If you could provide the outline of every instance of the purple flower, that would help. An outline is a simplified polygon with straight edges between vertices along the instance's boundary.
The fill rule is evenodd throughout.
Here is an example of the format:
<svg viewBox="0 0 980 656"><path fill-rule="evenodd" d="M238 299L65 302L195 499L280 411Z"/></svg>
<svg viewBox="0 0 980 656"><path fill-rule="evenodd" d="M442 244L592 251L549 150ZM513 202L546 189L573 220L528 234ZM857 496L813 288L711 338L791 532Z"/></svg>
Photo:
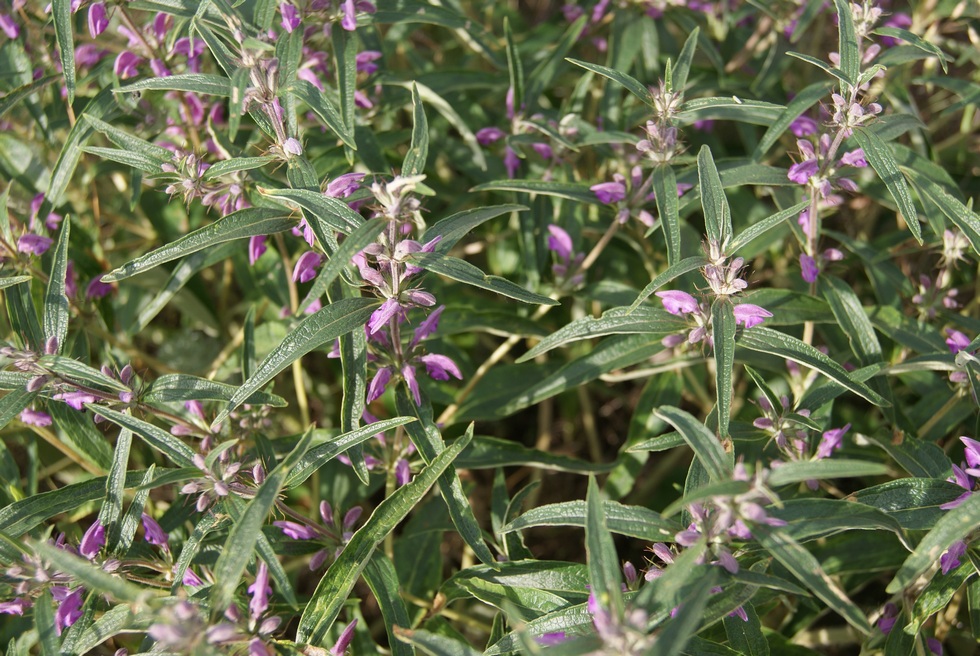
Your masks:
<svg viewBox="0 0 980 656"><path fill-rule="evenodd" d="M892 603L887 603L884 608L882 614L877 623L878 628L886 635L892 630L898 618L898 609L896 605Z"/></svg>
<svg viewBox="0 0 980 656"><path fill-rule="evenodd" d="M0 14L0 27L9 39L17 39L20 33L20 29L11 16L6 14Z"/></svg>
<svg viewBox="0 0 980 656"><path fill-rule="evenodd" d="M96 38L108 27L109 21L106 12L105 6L103 2L95 2L89 7L88 14L88 26L91 37Z"/></svg>
<svg viewBox="0 0 980 656"><path fill-rule="evenodd" d="M967 348L972 341L963 333L954 329L950 328L946 330L947 335L946 344L954 354L959 352Z"/></svg>
<svg viewBox="0 0 980 656"><path fill-rule="evenodd" d="M368 334L373 335L387 325L390 319L396 315L400 310L401 306L397 299L389 298L376 310L372 314L367 324Z"/></svg>
<svg viewBox="0 0 980 656"><path fill-rule="evenodd" d="M540 142L536 142L531 144L532 149L541 157L547 160L552 159L554 153L552 149L549 144L544 143Z"/></svg>
<svg viewBox="0 0 980 656"><path fill-rule="evenodd" d="M30 408L25 408L19 415L20 420L25 424L41 427L50 426L52 423L52 418L47 413Z"/></svg>
<svg viewBox="0 0 980 656"><path fill-rule="evenodd" d="M70 593L66 587L58 586L51 588L51 592L56 601L60 602L55 615L55 623L56 633L60 636L63 630L69 627L77 621L82 616L83 588L79 587Z"/></svg>
<svg viewBox="0 0 980 656"><path fill-rule="evenodd" d="M204 581L189 567L184 572L182 579L183 585L190 587L200 587L204 585Z"/></svg>
<svg viewBox="0 0 980 656"><path fill-rule="evenodd" d="M520 166L520 159L515 151L509 146L505 147L504 164L508 174L508 178L515 178Z"/></svg>
<svg viewBox="0 0 980 656"><path fill-rule="evenodd" d="M816 121L804 115L801 115L792 121L790 125L790 129L793 134L798 137L801 137L817 133L818 129L818 125Z"/></svg>
<svg viewBox="0 0 980 656"><path fill-rule="evenodd" d="M833 451L841 448L844 436L852 425L849 423L841 428L828 430L823 433L815 455L819 459L830 457Z"/></svg>
<svg viewBox="0 0 980 656"><path fill-rule="evenodd" d="M353 194L359 188L361 180L365 177L365 173L349 173L338 176L328 184L325 192L327 196L335 198L346 198Z"/></svg>
<svg viewBox="0 0 980 656"><path fill-rule="evenodd" d="M72 408L80 411L84 409L84 403L96 403L96 398L87 392L77 391L56 394L52 398L55 400L62 400Z"/></svg>
<svg viewBox="0 0 980 656"><path fill-rule="evenodd" d="M271 594L271 587L269 583L269 577L268 568L265 562L260 559L258 564L255 581L248 587L248 591L252 596L249 605L250 614L252 619L258 619L268 608L268 599Z"/></svg>
<svg viewBox="0 0 980 656"><path fill-rule="evenodd" d="M558 631L560 632L552 632L543 634L535 638L536 643L542 646L551 646L560 644L566 641L567 637L564 632Z"/></svg>
<svg viewBox="0 0 980 656"><path fill-rule="evenodd" d="M142 513L141 517L144 530L145 538L147 543L163 547L169 549L168 541L169 537L167 533L163 531L162 527L147 513Z"/></svg>
<svg viewBox="0 0 980 656"><path fill-rule="evenodd" d="M907 13L896 12L890 16L884 23L884 27L893 27L907 30L912 24L912 19ZM901 39L888 36L880 36L879 39L882 45L889 47L899 45L902 41Z"/></svg>
<svg viewBox="0 0 980 656"><path fill-rule="evenodd" d="M357 26L355 4L354 0L344 0L343 5L343 16L341 23L342 28L348 31L355 31Z"/></svg>
<svg viewBox="0 0 980 656"><path fill-rule="evenodd" d="M323 259L321 255L313 251L307 251L296 262L292 275L293 281L297 281L303 283L308 282L316 277L317 273L316 269L322 264Z"/></svg>
<svg viewBox="0 0 980 656"><path fill-rule="evenodd" d="M315 538L319 535L313 528L307 525L287 520L282 520L278 521L274 521L273 525L282 529L284 534L294 540L306 540Z"/></svg>
<svg viewBox="0 0 980 656"><path fill-rule="evenodd" d="M505 136L505 133L500 128L491 126L483 128L477 131L475 135L477 140L481 145L486 146L491 144Z"/></svg>
<svg viewBox="0 0 980 656"><path fill-rule="evenodd" d="M281 25L286 32L290 33L300 25L300 18L295 7L289 3L282 3L280 6L280 11L282 18Z"/></svg>
<svg viewBox="0 0 980 656"><path fill-rule="evenodd" d="M0 614L23 615L25 609L31 606L31 602L27 599L23 598L16 598L10 601L0 602Z"/></svg>
<svg viewBox="0 0 980 656"><path fill-rule="evenodd" d="M859 148L858 149L844 153L840 159L840 163L850 166L861 168L867 167L868 164L865 158L863 149Z"/></svg>
<svg viewBox="0 0 980 656"><path fill-rule="evenodd" d="M411 472L409 463L407 459L402 458L397 461L395 471L396 479L396 483L400 486L406 485L411 479Z"/></svg>
<svg viewBox="0 0 980 656"><path fill-rule="evenodd" d="M369 75L378 70L378 66L374 62L382 57L382 53L374 50L367 50L358 53L355 58L357 72L362 72Z"/></svg>
<svg viewBox="0 0 980 656"><path fill-rule="evenodd" d="M201 55L205 47L205 43L203 40L189 37L182 37L176 41L170 54L181 54L191 58Z"/></svg>
<svg viewBox="0 0 980 656"><path fill-rule="evenodd" d="M415 330L412 340L410 344L410 348L414 348L418 343L432 334L437 330L440 316L445 309L444 305L431 312L419 325Z"/></svg>
<svg viewBox="0 0 980 656"><path fill-rule="evenodd" d="M941 572L945 575L951 570L959 567L961 563L959 558L965 554L967 547L966 543L961 540L952 544L949 548L940 558Z"/></svg>
<svg viewBox="0 0 980 656"><path fill-rule="evenodd" d="M289 155L298 156L302 155L303 151L303 147L299 140L293 137L288 137L285 141L282 146L283 151Z"/></svg>
<svg viewBox="0 0 980 656"><path fill-rule="evenodd" d="M138 65L143 61L142 58L127 50L120 53L115 60L113 70L116 76L122 79L132 77L138 74Z"/></svg>
<svg viewBox="0 0 980 656"><path fill-rule="evenodd" d="M101 281L101 276L92 279L86 289L86 299L90 300L103 298L109 294L114 290L112 284Z"/></svg>
<svg viewBox="0 0 980 656"><path fill-rule="evenodd" d="M799 259L801 268L801 275L805 282L812 283L816 282L819 274L819 268L816 261L812 256L805 254L801 254Z"/></svg>
<svg viewBox="0 0 980 656"><path fill-rule="evenodd" d="M391 368L383 367L378 370L371 382L367 391L366 402L369 403L382 396L391 378L392 374Z"/></svg>
<svg viewBox="0 0 980 656"><path fill-rule="evenodd" d="M683 291L672 290L668 291L658 292L656 294L661 300L667 312L678 316L691 313L697 311L699 306L698 301L691 295Z"/></svg>
<svg viewBox="0 0 980 656"><path fill-rule="evenodd" d="M961 435L960 440L964 445L965 449L965 456L968 466L967 473L973 476L980 476L980 442Z"/></svg>
<svg viewBox="0 0 980 656"><path fill-rule="evenodd" d="M21 236L18 240L18 251L22 253L26 253L39 256L46 252L51 247L53 240L47 237L31 233Z"/></svg>
<svg viewBox="0 0 980 656"><path fill-rule="evenodd" d="M599 201L605 204L613 204L624 200L626 196L626 188L624 183L620 182L606 182L591 186L590 190L594 192Z"/></svg>
<svg viewBox="0 0 980 656"><path fill-rule="evenodd" d="M97 519L87 530L83 536L79 546L79 554L90 560L94 559L101 549L105 544L105 528Z"/></svg>
<svg viewBox="0 0 980 656"><path fill-rule="evenodd" d="M931 637L933 638L927 638L926 641L927 648L936 656L943 656L943 649L942 644L937 638Z"/></svg>
<svg viewBox="0 0 980 656"><path fill-rule="evenodd" d="M806 184L812 176L818 173L819 169L819 164L816 158L808 159L791 166L788 172L787 176L790 180L799 184Z"/></svg>
<svg viewBox="0 0 980 656"><path fill-rule="evenodd" d="M772 317L772 313L756 305L746 303L742 303L733 307L736 324L744 326L746 329L751 328L762 323L764 319Z"/></svg>
<svg viewBox="0 0 980 656"><path fill-rule="evenodd" d="M357 623L356 618L345 627L337 641L331 649L329 653L333 656L344 656L345 653L352 641L354 636L354 630Z"/></svg>
<svg viewBox="0 0 980 656"><path fill-rule="evenodd" d="M267 248L266 243L268 235L255 235L250 238L248 251L249 253L249 261L250 265L254 265L259 258L266 252Z"/></svg>
<svg viewBox="0 0 980 656"><path fill-rule="evenodd" d="M573 251L573 245L572 240L568 232L561 228L552 224L548 224L548 230L550 234L547 240L547 248L557 254L561 259L566 261L570 259Z"/></svg>
<svg viewBox="0 0 980 656"><path fill-rule="evenodd" d="M408 364L405 364L402 368L401 372L404 379L412 394L417 406L421 406L421 397L419 388L415 373L415 367Z"/></svg>
<svg viewBox="0 0 980 656"><path fill-rule="evenodd" d="M422 356L420 359L425 366L427 372L430 377L436 380L449 380L450 374L461 381L462 375L459 369L453 360L444 355L438 354L428 354Z"/></svg>

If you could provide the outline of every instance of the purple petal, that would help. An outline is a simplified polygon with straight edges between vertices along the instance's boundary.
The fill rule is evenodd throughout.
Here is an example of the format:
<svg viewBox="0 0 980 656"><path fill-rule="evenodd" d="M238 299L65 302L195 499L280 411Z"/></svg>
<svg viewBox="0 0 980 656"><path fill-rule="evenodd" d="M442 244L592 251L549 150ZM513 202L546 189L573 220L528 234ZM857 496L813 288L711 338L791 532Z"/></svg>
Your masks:
<svg viewBox="0 0 980 656"><path fill-rule="evenodd" d="M691 313L697 311L699 306L698 301L691 295L685 292L676 290L669 290L655 293L661 300L667 312L678 316Z"/></svg>
<svg viewBox="0 0 980 656"><path fill-rule="evenodd" d="M750 328L762 323L764 319L772 317L772 313L758 306L752 304L742 303L734 307L734 312L736 323L742 325L746 328Z"/></svg>

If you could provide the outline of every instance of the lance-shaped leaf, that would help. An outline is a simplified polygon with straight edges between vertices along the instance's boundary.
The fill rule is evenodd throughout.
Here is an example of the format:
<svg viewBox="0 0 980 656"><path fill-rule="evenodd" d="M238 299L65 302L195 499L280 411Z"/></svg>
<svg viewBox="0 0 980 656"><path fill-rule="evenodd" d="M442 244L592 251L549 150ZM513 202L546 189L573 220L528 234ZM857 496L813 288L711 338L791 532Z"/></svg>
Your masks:
<svg viewBox="0 0 980 656"><path fill-rule="evenodd" d="M680 276L703 267L708 263L707 259L701 256L694 256L679 261L670 266L654 278L640 293L630 307L631 310L635 310L639 305L660 288L672 280Z"/></svg>
<svg viewBox="0 0 980 656"><path fill-rule="evenodd" d="M53 0L52 4L55 32L69 104L74 102L76 87L76 75L74 54L75 50L74 46L72 24L72 9L70 0Z"/></svg>
<svg viewBox="0 0 980 656"><path fill-rule="evenodd" d="M419 175L423 173L428 154L429 138L428 125L424 109L417 86L413 83L412 90L413 120L414 120L411 141L408 152L405 157L402 169L402 175L409 176Z"/></svg>
<svg viewBox="0 0 980 656"><path fill-rule="evenodd" d="M106 529L106 542L110 551L114 550L118 544L121 533L120 519L122 515L125 492L126 475L132 439L132 432L127 429L123 428L118 436L114 449L113 461L108 475L106 479L105 496L98 520Z"/></svg>
<svg viewBox="0 0 980 656"><path fill-rule="evenodd" d="M683 94L686 85L700 33L700 27L695 27L691 32L686 40L676 61L671 68L669 77L668 90Z"/></svg>
<svg viewBox="0 0 980 656"><path fill-rule="evenodd" d="M213 180L225 175L243 171L253 170L262 167L271 162L276 161L277 157L269 155L270 156L246 157L239 157L217 162L209 167L204 173L202 177L205 180Z"/></svg>
<svg viewBox="0 0 980 656"><path fill-rule="evenodd" d="M612 536L607 527L603 504L595 478L590 475L587 494L585 533L587 558L591 591L601 606L609 611L614 618L621 617L624 608L621 589L622 577L619 567L619 562Z"/></svg>
<svg viewBox="0 0 980 656"><path fill-rule="evenodd" d="M969 241L975 252L980 253L980 216L953 196L942 187L934 182L927 176L912 168L902 167L902 171L906 174L918 192L921 200L927 200L936 206L940 212L962 231Z"/></svg>
<svg viewBox="0 0 980 656"><path fill-rule="evenodd" d="M184 467L192 467L194 454L193 450L167 431L133 416L94 404L85 405L94 412L123 428L131 431L142 439L149 445L162 453L175 463Z"/></svg>
<svg viewBox="0 0 980 656"><path fill-rule="evenodd" d="M783 532L761 524L755 524L752 529L753 535L767 551L820 599L857 629L866 635L872 631L865 614L847 597L845 592L825 573L816 558L797 542Z"/></svg>
<svg viewBox="0 0 980 656"><path fill-rule="evenodd" d="M521 212L529 210L526 206L513 204L501 205L464 210L440 220L426 230L421 240L423 244L437 237L442 237L436 246L436 252L446 252L450 249L472 230L487 221L501 215L513 212Z"/></svg>
<svg viewBox="0 0 980 656"><path fill-rule="evenodd" d="M549 297L532 292L502 277L487 274L477 267L463 260L438 253L420 253L413 253L409 259L415 264L429 271L442 275L451 279L494 292L513 299L532 304L549 305L559 305L559 302Z"/></svg>
<svg viewBox="0 0 980 656"><path fill-rule="evenodd" d="M648 88L642 83L626 73L600 65L571 58L566 59L571 63L598 74L616 82L628 90L632 94L651 107L655 107L653 97Z"/></svg>
<svg viewBox="0 0 980 656"><path fill-rule="evenodd" d="M145 401L161 403L180 403L191 400L208 401L229 401L239 387L186 374L166 374L154 380L142 397ZM288 404L282 397L264 392L256 392L244 401L253 405L266 405L274 407L284 407Z"/></svg>
<svg viewBox="0 0 980 656"><path fill-rule="evenodd" d="M684 103L677 114L677 118L680 123L693 123L700 120L730 120L768 126L775 122L785 108L784 106L757 100L748 99L744 100L735 96L729 97L713 97L692 99Z"/></svg>
<svg viewBox="0 0 980 656"><path fill-rule="evenodd" d="M755 351L778 356L813 368L839 384L878 406L886 405L887 401L864 384L854 380L841 365L813 347L794 337L757 325L752 330L743 332L738 341L739 346Z"/></svg>
<svg viewBox="0 0 980 656"><path fill-rule="evenodd" d="M803 201L784 210L779 211L772 215L747 227L734 237L730 243L728 250L732 253L736 253L743 247L773 229L780 225L789 218L796 217L810 205L809 201Z"/></svg>
<svg viewBox="0 0 980 656"><path fill-rule="evenodd" d="M732 222L730 209L721 180L709 147L705 144L698 153L698 177L702 208L704 215L706 232L709 239L715 241L724 249L732 234Z"/></svg>
<svg viewBox="0 0 980 656"><path fill-rule="evenodd" d="M355 329L362 328L379 304L376 300L367 298L350 298L340 300L303 319L263 361L232 397L225 409L214 419L213 426L221 423L228 415L280 372L307 353Z"/></svg>
<svg viewBox="0 0 980 656"><path fill-rule="evenodd" d="M779 467L773 469L768 479L768 484L773 487L809 480L813 480L884 475L888 473L888 467L881 463L864 461L833 458L814 461L797 461L784 463Z"/></svg>
<svg viewBox="0 0 980 656"><path fill-rule="evenodd" d="M980 494L972 494L958 506L949 510L938 520L933 528L919 543L915 550L906 560L886 589L888 593L896 594L912 584L921 575L939 561L940 556L956 542L961 540L980 525Z"/></svg>
<svg viewBox="0 0 980 656"><path fill-rule="evenodd" d="M512 440L486 436L476 436L471 445L457 460L457 465L463 469L483 469L510 466L519 466L574 473L593 473L608 472L617 466L617 462L596 463L552 452L529 448Z"/></svg>
<svg viewBox="0 0 980 656"><path fill-rule="evenodd" d="M666 335L683 330L688 325L683 319L658 308L643 307L632 310L628 308L613 308L604 312L601 317L595 318L590 316L575 320L548 336L519 358L517 362L526 362L532 360L538 356L555 348L572 342L614 334L645 334Z"/></svg>
<svg viewBox="0 0 980 656"><path fill-rule="evenodd" d="M67 334L69 318L69 303L66 293L66 276L68 261L68 249L70 230L70 220L67 216L62 223L61 233L55 248L48 284L45 294L43 318L43 328L46 342L54 338L57 343L57 349L59 353L63 350Z"/></svg>
<svg viewBox="0 0 980 656"><path fill-rule="evenodd" d="M434 656L480 656L484 653L474 649L460 640L441 634L419 629L411 629L401 626L395 626L392 631L399 640L421 648L424 653Z"/></svg>
<svg viewBox="0 0 980 656"><path fill-rule="evenodd" d="M354 586L377 546L385 537L418 503L460 452L468 445L473 432L469 431L441 453L410 482L397 490L390 496L381 502L365 523L354 535L320 581L300 619L296 639L297 643L319 645L325 642L328 631L340 612Z"/></svg>
<svg viewBox="0 0 980 656"><path fill-rule="evenodd" d="M736 323L732 303L726 298L719 298L712 305L712 316L715 370L715 384L717 400L718 433L719 439L725 439L728 435L734 386L733 379Z"/></svg>
<svg viewBox="0 0 980 656"><path fill-rule="evenodd" d="M922 235L918 217L908 185L899 168L898 163L887 144L874 131L858 128L853 131L853 137L861 146L868 161L888 190L903 216L911 232L918 242L922 245Z"/></svg>
<svg viewBox="0 0 980 656"><path fill-rule="evenodd" d="M588 184L556 181L532 180L500 180L480 184L472 188L472 192L487 191L511 191L552 196L590 204L600 204L597 197Z"/></svg>
<svg viewBox="0 0 980 656"><path fill-rule="evenodd" d="M838 19L838 51L841 71L853 82L857 80L861 70L860 48L856 34L851 5L847 0L834 0ZM845 97L850 90L842 87Z"/></svg>
<svg viewBox="0 0 980 656"><path fill-rule="evenodd" d="M655 168L652 173L652 182L655 195L655 200L667 247L668 266L671 266L679 262L681 257L681 230L679 213L676 177L672 166L664 164Z"/></svg>
<svg viewBox="0 0 980 656"><path fill-rule="evenodd" d="M211 246L236 239L281 232L296 226L296 220L285 216L282 211L268 208L247 208L232 213L207 226L194 231L164 246L133 260L102 277L103 282L115 282L145 272L167 262L177 259Z"/></svg>
<svg viewBox="0 0 980 656"><path fill-rule="evenodd" d="M377 217L367 221L348 236L330 256L328 261L321 269L305 298L298 308L298 312L303 312L314 300L318 299L326 292L333 281L347 266L351 265L351 258L367 246L375 241L378 235L388 224L388 220L384 217Z"/></svg>
<svg viewBox="0 0 980 656"><path fill-rule="evenodd" d="M761 159L789 128L792 122L820 100L826 97L830 84L826 81L819 81L808 86L796 94L766 131L753 154L753 158L757 160Z"/></svg>
<svg viewBox="0 0 980 656"><path fill-rule="evenodd" d="M694 451L714 483L732 479L733 467L731 455L726 452L716 436L702 423L687 412L671 406L662 406L654 411L654 414L674 427Z"/></svg>
<svg viewBox="0 0 980 656"><path fill-rule="evenodd" d="M947 56L938 46L907 30L895 27L879 27L872 31L873 34L892 37L904 41L910 45L936 57L945 73L947 72Z"/></svg>
<svg viewBox="0 0 980 656"><path fill-rule="evenodd" d="M17 88L5 94L0 100L0 117L2 117L10 110L26 98L30 96L59 78L61 76L55 75L48 75Z"/></svg>
<svg viewBox="0 0 980 656"><path fill-rule="evenodd" d="M312 427L304 435L290 453L269 473L232 528L214 566L215 581L210 590L211 608L214 614L219 614L230 605L236 588L251 558L262 527L276 502L291 470L305 454L311 444L313 433Z"/></svg>
<svg viewBox="0 0 980 656"><path fill-rule="evenodd" d="M646 508L621 504L614 501L608 500L603 502L603 511L607 528L612 532L654 542L668 539L682 528L680 524ZM565 526L586 527L586 502L579 500L539 506L530 510L501 528L500 533L506 533L541 526Z"/></svg>
<svg viewBox="0 0 980 656"><path fill-rule="evenodd" d="M156 163L156 167L150 172L157 173L161 172L160 164L172 161L173 153L165 148L146 141L93 116L86 115L82 118L96 130L104 135L114 144L120 148L142 156L148 160Z"/></svg>
<svg viewBox="0 0 980 656"><path fill-rule="evenodd" d="M298 99L306 104L341 141L349 148L356 150L356 143L354 139L353 132L349 131L337 109L324 93L305 80L297 80L291 87L289 91Z"/></svg>
<svg viewBox="0 0 980 656"><path fill-rule="evenodd" d="M232 87L230 79L224 76L207 74L188 73L184 74L148 78L120 87L117 92L122 93L151 90L182 91L224 97L230 96Z"/></svg>
<svg viewBox="0 0 980 656"><path fill-rule="evenodd" d="M363 570L364 577L381 611L389 640L389 646L393 656L413 656L416 652L409 644L399 641L396 631L397 627L407 627L413 624L400 593L398 576L393 563L384 554L375 552Z"/></svg>
<svg viewBox="0 0 980 656"><path fill-rule="evenodd" d="M359 214L350 209L346 202L306 189L278 189L258 188L259 192L268 197L285 199L312 213L314 217L332 230L345 234L349 234L356 230L365 220ZM329 244L322 244L323 248L328 248Z"/></svg>
<svg viewBox="0 0 980 656"><path fill-rule="evenodd" d="M106 594L121 602L141 603L152 597L153 593L146 589L115 575L105 572L102 568L75 554L46 542L36 541L31 546L40 556L58 571L67 574L90 590Z"/></svg>

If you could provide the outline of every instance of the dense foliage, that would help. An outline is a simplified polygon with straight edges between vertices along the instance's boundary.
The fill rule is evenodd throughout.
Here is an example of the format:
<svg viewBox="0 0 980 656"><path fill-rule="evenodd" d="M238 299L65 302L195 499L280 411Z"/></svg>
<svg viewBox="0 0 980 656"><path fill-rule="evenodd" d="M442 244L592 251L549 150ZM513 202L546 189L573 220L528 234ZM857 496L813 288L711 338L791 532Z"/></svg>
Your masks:
<svg viewBox="0 0 980 656"><path fill-rule="evenodd" d="M580 3L437 0L55 0L0 3L0 285L6 308L0 352L0 642L9 654L535 654L973 654L980 636L980 359L980 310L976 301L980 218L971 206L979 191L980 8L975 0L777 0L590 0Z"/></svg>

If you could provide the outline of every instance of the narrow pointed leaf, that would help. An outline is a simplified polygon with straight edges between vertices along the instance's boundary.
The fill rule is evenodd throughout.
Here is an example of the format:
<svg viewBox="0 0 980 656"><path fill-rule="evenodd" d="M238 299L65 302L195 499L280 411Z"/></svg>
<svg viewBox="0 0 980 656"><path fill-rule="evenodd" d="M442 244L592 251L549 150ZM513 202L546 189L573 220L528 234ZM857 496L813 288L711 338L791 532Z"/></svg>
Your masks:
<svg viewBox="0 0 980 656"><path fill-rule="evenodd" d="M426 230L421 240L424 244L437 237L441 237L436 246L436 252L447 252L472 230L487 221L496 217L513 212L523 212L528 210L527 206L512 204L506 204L497 206L483 207L462 211L440 220Z"/></svg>
<svg viewBox="0 0 980 656"><path fill-rule="evenodd" d="M768 128L760 141L753 155L754 159L759 160L767 153L772 146L776 144L789 128L790 124L819 101L827 96L827 92L830 85L827 81L820 81L806 87L795 95L772 124Z"/></svg>
<svg viewBox="0 0 980 656"><path fill-rule="evenodd" d="M723 249L727 244L727 240L732 236L732 222L730 209L721 180L709 147L705 145L700 150L698 156L698 177L701 200L705 221L705 227L708 238L717 242Z"/></svg>
<svg viewBox="0 0 980 656"><path fill-rule="evenodd" d="M305 80L296 80L290 89L290 93L309 107L338 138L349 148L356 150L356 143L354 139L353 132L349 130L338 110L325 94Z"/></svg>
<svg viewBox="0 0 980 656"><path fill-rule="evenodd" d="M62 229L53 252L54 254L47 288L45 293L43 319L43 329L46 342L53 338L57 340L57 352L61 352L64 348L67 334L70 312L69 303L66 293L66 276L68 261L68 250L71 220L67 216L62 222Z"/></svg>
<svg viewBox="0 0 980 656"><path fill-rule="evenodd" d="M345 268L351 265L351 258L367 246L375 241L377 237L388 224L388 220L384 217L378 217L367 221L351 233L330 256L326 264L322 267L305 299L298 308L298 312L304 312L314 300L319 299L326 292L330 285Z"/></svg>
<svg viewBox="0 0 980 656"><path fill-rule="evenodd" d="M603 502L603 511L608 530L618 534L630 536L653 542L669 539L683 528L680 524L646 508L635 506L629 506L608 500ZM539 506L530 510L501 528L500 533L507 533L537 526L565 526L586 527L586 502L579 500Z"/></svg>
<svg viewBox="0 0 980 656"><path fill-rule="evenodd" d="M671 406L662 406L654 411L654 414L674 427L678 431L693 450L698 458L704 466L712 481L717 482L731 480L733 468L730 454L726 453L718 439L707 427L687 412Z"/></svg>
<svg viewBox="0 0 980 656"><path fill-rule="evenodd" d="M716 300L712 306L715 370L715 383L717 399L718 435L720 439L728 438L734 387L733 373L734 367L735 341L736 323L732 304L725 297Z"/></svg>
<svg viewBox="0 0 980 656"><path fill-rule="evenodd" d="M231 80L224 76L209 74L187 73L162 77L152 77L122 86L118 89L118 93L130 93L138 91L157 90L192 92L220 97L227 97L231 95Z"/></svg>
<svg viewBox="0 0 980 656"><path fill-rule="evenodd" d="M239 387L185 374L165 374L152 382L142 398L146 401L160 403L182 403L189 400L208 401L229 401ZM255 405L267 405L273 407L284 407L288 404L282 397L265 392L256 392L244 402Z"/></svg>
<svg viewBox="0 0 980 656"><path fill-rule="evenodd" d="M70 0L52 0L52 12L54 21L55 33L69 104L74 102L76 87L76 74L74 54L75 50L74 45L72 25L72 9Z"/></svg>
<svg viewBox="0 0 980 656"><path fill-rule="evenodd" d="M670 84L672 91L682 93L687 85L687 81L692 64L695 51L700 33L700 27L695 27L691 32L685 42L677 59L672 68L671 80Z"/></svg>
<svg viewBox="0 0 980 656"><path fill-rule="evenodd" d="M651 107L655 106L654 105L653 97L647 87L642 83L626 73L603 66L571 58L567 58L569 62L585 69L591 71L616 82L628 90L632 94Z"/></svg>
<svg viewBox="0 0 980 656"><path fill-rule="evenodd" d="M325 644L327 634L376 548L390 531L413 509L456 457L468 444L473 433L468 432L443 451L409 483L381 502L365 523L354 535L320 581L300 619L296 639L300 644Z"/></svg>
<svg viewBox="0 0 980 656"><path fill-rule="evenodd" d="M840 59L840 70L852 81L857 81L861 67L860 50L853 20L851 5L847 0L834 0L838 19L838 51ZM843 93L850 90L842 88ZM841 95L847 96L847 92Z"/></svg>
<svg viewBox="0 0 980 656"><path fill-rule="evenodd" d="M810 480L814 480L885 475L889 470L887 466L881 463L833 458L814 461L798 461L783 463L780 467L773 469L767 483L773 487Z"/></svg>
<svg viewBox="0 0 980 656"><path fill-rule="evenodd" d="M98 520L106 529L106 543L110 551L114 550L118 544L121 533L120 521L122 514L125 495L125 485L132 439L132 432L124 427L120 432L115 445L112 465L106 479L105 496Z"/></svg>
<svg viewBox="0 0 980 656"><path fill-rule="evenodd" d="M491 291L510 298L531 304L550 305L559 305L559 302L549 297L532 292L502 277L486 274L479 268L461 259L437 253L414 253L411 257L412 262L427 270L460 282Z"/></svg>
<svg viewBox="0 0 980 656"><path fill-rule="evenodd" d="M346 202L308 189L275 189L259 188L259 192L269 197L285 199L299 206L313 214L320 221L331 229L345 234L349 234L358 228L365 220L359 214L350 209ZM323 244L324 249L328 248L329 244Z"/></svg>
<svg viewBox="0 0 980 656"><path fill-rule="evenodd" d="M232 397L225 408L212 423L217 424L223 421L230 413L265 385L280 372L307 353L333 341L341 335L364 326L370 316L379 304L376 300L367 298L352 298L340 300L303 319L263 361Z"/></svg>
<svg viewBox="0 0 980 656"><path fill-rule="evenodd" d="M188 234L164 246L142 256L103 276L102 280L106 282L118 281L144 272L166 263L214 245L233 240L259 235L265 235L290 229L296 225L296 220L286 217L282 211L265 208L248 208L231 213L209 225Z"/></svg>
<svg viewBox="0 0 980 656"><path fill-rule="evenodd" d="M511 191L547 195L589 204L600 204L596 196L588 184L556 181L532 180L516 180L501 180L483 183L472 188L472 192L485 191Z"/></svg>
<svg viewBox="0 0 980 656"><path fill-rule="evenodd" d="M629 308L634 311L644 301L652 294L672 280L682 275L701 268L707 264L707 259L701 256L695 256L681 260L670 266L654 278L640 293L637 298Z"/></svg>
<svg viewBox="0 0 980 656"><path fill-rule="evenodd" d="M393 563L383 554L375 552L363 570L364 578L380 608L389 640L389 646L393 656L412 656L416 652L408 643L398 640L397 627L408 627L412 625L405 602L401 597L398 576Z"/></svg>
<svg viewBox="0 0 980 656"><path fill-rule="evenodd" d="M290 453L269 473L231 529L214 567L215 582L212 586L210 593L211 607L216 614L230 605L236 588L252 556L261 529L276 502L290 472L305 454L311 444L313 432L311 427Z"/></svg>
<svg viewBox="0 0 980 656"><path fill-rule="evenodd" d="M762 236L769 231L777 227L790 218L796 217L809 206L809 201L804 201L772 215L747 227L731 240L728 250L732 253L737 253L740 249L754 240Z"/></svg>
<svg viewBox="0 0 980 656"><path fill-rule="evenodd" d="M607 527L603 504L595 478L590 475L589 480L586 505L585 541L591 591L601 606L609 611L613 617L621 617L623 610L623 602L621 589L622 577L619 568L619 562L612 536Z"/></svg>
<svg viewBox="0 0 980 656"><path fill-rule="evenodd" d="M899 168L898 163L888 146L877 134L869 130L858 128L853 131L853 137L861 146L868 161L888 190L913 235L919 243L923 244L921 229L909 187Z"/></svg>
<svg viewBox="0 0 980 656"><path fill-rule="evenodd" d="M139 603L154 595L150 591L119 577L106 572L102 568L75 554L46 542L36 541L31 545L35 551L58 571L67 574L90 590L109 595L117 601Z"/></svg>
<svg viewBox="0 0 980 656"><path fill-rule="evenodd" d="M505 16L504 23L505 47L506 52L510 85L510 91L513 95L513 107L518 111L524 107L524 71L520 56L513 39L513 35L509 19Z"/></svg>
<svg viewBox="0 0 980 656"><path fill-rule="evenodd" d="M93 404L86 404L90 409L121 427L130 430L142 439L149 445L162 453L179 466L186 467L193 467L194 452L176 437L163 429L130 415Z"/></svg>
<svg viewBox="0 0 980 656"><path fill-rule="evenodd" d="M653 189L656 195L655 199L659 217L664 231L664 235L668 250L668 265L671 266L679 262L681 258L681 228L679 214L676 177L673 168L669 165L661 165L654 169L652 175Z"/></svg>
<svg viewBox="0 0 980 656"><path fill-rule="evenodd" d="M402 175L409 176L419 175L423 173L428 155L429 137L428 124L417 86L413 84L412 88L413 126L411 142L402 167Z"/></svg>

